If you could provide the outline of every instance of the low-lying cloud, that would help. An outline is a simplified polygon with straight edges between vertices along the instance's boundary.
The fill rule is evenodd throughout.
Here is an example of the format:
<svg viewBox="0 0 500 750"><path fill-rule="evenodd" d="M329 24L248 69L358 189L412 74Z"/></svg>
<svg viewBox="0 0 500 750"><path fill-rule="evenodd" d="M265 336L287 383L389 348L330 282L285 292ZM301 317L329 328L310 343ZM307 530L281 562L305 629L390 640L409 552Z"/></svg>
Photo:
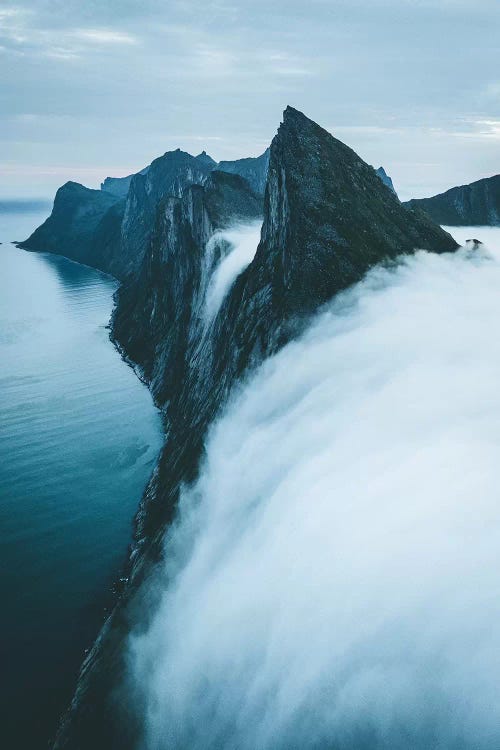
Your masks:
<svg viewBox="0 0 500 750"><path fill-rule="evenodd" d="M165 590L149 631L130 640L131 672L145 699L143 747L149 750L282 750L388 748L498 748L500 744L500 496L498 471L500 439L500 261L492 252L461 250L457 254L440 256L420 252L391 269L378 268L319 316L307 334L264 363L231 402L208 437L206 461L197 484L183 492L177 524L170 532L165 569L157 584Z"/></svg>
<svg viewBox="0 0 500 750"><path fill-rule="evenodd" d="M237 277L250 263L253 259L260 240L260 235L262 220L234 226L226 230L219 231L213 235L210 242L229 245L229 249L212 273L207 291L205 316L208 322L215 317L226 295Z"/></svg>

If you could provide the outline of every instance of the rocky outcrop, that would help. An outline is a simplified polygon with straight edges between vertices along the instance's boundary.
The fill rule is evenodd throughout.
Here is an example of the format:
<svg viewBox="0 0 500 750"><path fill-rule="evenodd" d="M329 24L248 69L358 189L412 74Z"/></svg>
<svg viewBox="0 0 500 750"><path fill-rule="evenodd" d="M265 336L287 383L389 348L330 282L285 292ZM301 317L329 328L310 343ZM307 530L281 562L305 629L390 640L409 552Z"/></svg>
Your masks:
<svg viewBox="0 0 500 750"><path fill-rule="evenodd" d="M394 187L393 182L390 176L386 173L385 169L381 166L376 171L376 173L383 183L388 187L396 194L396 191Z"/></svg>
<svg viewBox="0 0 500 750"><path fill-rule="evenodd" d="M162 406L176 392L186 376L186 366L194 354L191 344L196 346L203 333L202 308L210 274L227 248L222 244L207 245L216 231L226 228L233 223L253 220L261 216L261 202L243 178L214 170L203 186L192 185L185 189L181 197L170 196L159 204L150 250L139 273L119 289L113 322L113 334L120 347L132 360L140 365L142 376L149 383L156 401Z"/></svg>
<svg viewBox="0 0 500 750"><path fill-rule="evenodd" d="M166 153L152 162L145 174L137 174L132 177L127 195L123 220L121 228L121 243L122 261L127 275L135 273L141 266L144 254L150 242L155 222L156 211L160 201L167 196L181 197L184 188L191 184L204 184L212 170L198 159L183 151L177 150Z"/></svg>
<svg viewBox="0 0 500 750"><path fill-rule="evenodd" d="M482 179L467 185L452 188L444 193L428 198L411 200L406 203L408 207L422 210L437 223L450 226L485 225L500 226L500 174L491 177Z"/></svg>
<svg viewBox="0 0 500 750"><path fill-rule="evenodd" d="M30 237L18 245L28 250L49 252L61 255L120 277L119 256L120 228L125 206L124 201L112 194L87 188L75 182L68 182L57 191L51 215Z"/></svg>
<svg viewBox="0 0 500 750"><path fill-rule="evenodd" d="M193 184L203 185L214 171L221 171L238 175L247 180L251 190L258 194L259 190L254 187L265 183L266 158L261 157L217 164L205 151L195 157L184 151L178 149L167 153L152 162L146 172L132 176L127 194L121 232L121 264L125 269L125 275L132 275L140 269L145 252L151 240L158 205L167 196L181 197L186 187Z"/></svg>
<svg viewBox="0 0 500 750"><path fill-rule="evenodd" d="M191 430L194 424L201 435L236 380L248 370L299 333L312 314L337 293L359 280L373 265L419 248L439 252L454 250L458 246L454 239L421 213L404 208L392 191L381 182L373 169L359 158L353 151L295 109L287 108L283 122L271 146L261 240L253 261L237 280L219 312L200 361L191 357L178 394L168 394L172 425L179 423L182 434ZM160 486L167 486L170 468L160 469ZM174 411L177 400L182 406L178 414Z"/></svg>
<svg viewBox="0 0 500 750"><path fill-rule="evenodd" d="M218 164L204 151L196 157L179 149L166 153L136 174L121 178L107 177L101 185L101 191L92 190L74 182L67 183L57 192L52 213L45 223L26 240L18 244L25 249L57 253L111 274L122 281L138 273L141 268L145 252L151 240L158 205L167 196L181 196L186 187L193 184L203 185L214 171L223 171L248 180L247 188L260 196L261 205L267 171L268 152L259 157Z"/></svg>
<svg viewBox="0 0 500 750"><path fill-rule="evenodd" d="M237 278L214 319L207 325L200 313L210 271L226 248L211 244L214 229L234 220L255 217L261 208L258 200L241 176L214 172L199 184L161 198L150 240L139 271L119 291L112 330L119 346L139 367L165 414L167 441L137 516L136 539L127 574L128 585L84 666L72 707L61 726L56 747L77 750L135 747L140 710L123 688L127 680L122 648L132 622L137 626L147 611L144 598L152 594L144 583L162 552L165 532L175 512L180 485L195 478L206 431L240 377L299 333L313 314L337 293L360 279L372 265L420 248L440 252L456 249L456 242L422 213L402 206L395 195L353 151L296 110L288 108L270 150L261 239L254 260Z"/></svg>
<svg viewBox="0 0 500 750"><path fill-rule="evenodd" d="M202 163L202 164L210 169L217 169L217 162L204 150L199 154L195 158Z"/></svg>
<svg viewBox="0 0 500 750"><path fill-rule="evenodd" d="M217 170L239 175L248 180L254 192L260 195L264 195L269 157L269 148L259 157L245 158L233 161L222 161L218 163L204 150L193 158L197 160L202 167L209 171ZM101 183L101 190L108 192L118 197L125 198L135 174L120 178L108 177ZM186 153L179 150L172 152L167 152L162 158L169 157L173 154ZM151 167L148 166L136 174L145 175Z"/></svg>
<svg viewBox="0 0 500 750"><path fill-rule="evenodd" d="M188 305L191 313L199 307L194 298L200 295L202 267L208 275L217 258L207 256L206 245L215 228L259 214L260 205L242 178L214 171L197 201L191 187L177 204L170 198L162 209L142 272L119 292L113 330L119 345L139 364L160 406L168 403L167 413L174 432L180 419L183 431L204 428L236 378L295 335L310 315L335 294L360 279L372 265L421 248L439 252L456 249L456 242L422 213L404 208L392 191L383 184L375 172L350 149L299 112L288 107L281 126L271 146L261 242L254 259L236 281L203 343L198 341L195 319L191 317L190 334L198 353L188 347L171 359L163 344L171 337L180 311ZM180 217L188 215L204 229L190 230L186 241L186 221ZM168 257L176 262L168 271L158 259L169 246ZM182 375L172 376L183 357ZM197 260L188 271L186 255Z"/></svg>
<svg viewBox="0 0 500 750"><path fill-rule="evenodd" d="M258 157L253 157L241 159L233 161L221 161L217 166L218 170L239 175L247 180L255 193L263 195L265 190L269 160L270 149L266 149L264 153Z"/></svg>
<svg viewBox="0 0 500 750"><path fill-rule="evenodd" d="M103 191L108 192L120 198L125 198L128 192L134 174L132 174L127 176L119 178L111 177L106 177L104 181L101 184L100 189ZM137 173L142 175L146 174L149 168L149 166Z"/></svg>
<svg viewBox="0 0 500 750"><path fill-rule="evenodd" d="M145 251L151 239L158 205L163 198L171 195L180 196L186 186L193 184L204 184L213 168L187 153L178 150L167 153L152 162L149 167L134 175L123 178L106 178L101 190L92 190L74 182L67 183L57 191L51 216L26 240L19 244L24 249L57 253L111 274L122 281L140 269Z"/></svg>

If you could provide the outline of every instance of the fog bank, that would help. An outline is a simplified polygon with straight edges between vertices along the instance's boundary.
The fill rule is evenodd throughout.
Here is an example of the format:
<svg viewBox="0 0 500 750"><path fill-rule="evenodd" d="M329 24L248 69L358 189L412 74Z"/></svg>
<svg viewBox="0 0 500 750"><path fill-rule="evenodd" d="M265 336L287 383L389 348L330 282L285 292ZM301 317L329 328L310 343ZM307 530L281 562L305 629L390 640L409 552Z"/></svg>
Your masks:
<svg viewBox="0 0 500 750"><path fill-rule="evenodd" d="M378 268L321 314L306 334L263 365L232 400L208 437L206 461L196 485L183 491L178 520L169 535L165 568L156 583L164 593L148 632L131 637L129 653L132 678L144 701L144 747L148 750L282 750L388 748L498 748L500 744L500 541L498 468L500 440L500 269L499 254L484 249L441 256L420 252L391 269Z"/></svg>
<svg viewBox="0 0 500 750"><path fill-rule="evenodd" d="M253 259L260 239L262 220L234 226L226 230L216 232L209 241L223 247L226 243L229 248L227 253L222 258L212 273L207 291L205 315L207 321L212 320L217 313L226 295L239 274L248 266Z"/></svg>

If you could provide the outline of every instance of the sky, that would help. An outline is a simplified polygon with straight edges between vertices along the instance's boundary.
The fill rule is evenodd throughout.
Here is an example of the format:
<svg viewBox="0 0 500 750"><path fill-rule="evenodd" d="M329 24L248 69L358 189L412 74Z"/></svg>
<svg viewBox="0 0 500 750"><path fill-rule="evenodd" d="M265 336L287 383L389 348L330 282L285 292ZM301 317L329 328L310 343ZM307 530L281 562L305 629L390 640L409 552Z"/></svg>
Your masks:
<svg viewBox="0 0 500 750"><path fill-rule="evenodd" d="M402 199L425 196L500 172L500 2L496 0L297 0L215 0L27 0L18 3L0 0L0 197L51 197L59 185L72 178L94 188L108 175L119 176L139 170L157 156L178 146L194 154L206 149L216 160L258 155L270 144L288 103L302 111L356 150L369 163L387 168Z"/></svg>

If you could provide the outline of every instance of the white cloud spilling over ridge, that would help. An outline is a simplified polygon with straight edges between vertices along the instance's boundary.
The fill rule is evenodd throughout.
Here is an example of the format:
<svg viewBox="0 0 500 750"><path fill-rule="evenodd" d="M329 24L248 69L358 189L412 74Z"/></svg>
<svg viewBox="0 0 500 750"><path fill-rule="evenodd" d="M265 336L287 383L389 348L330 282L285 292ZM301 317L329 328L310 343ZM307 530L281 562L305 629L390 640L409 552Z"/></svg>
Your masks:
<svg viewBox="0 0 500 750"><path fill-rule="evenodd" d="M132 676L144 699L144 747L148 750L185 749L196 750L423 749L500 748L500 386L500 252L462 250L442 256L419 252L391 270L378 268L329 307L300 340L293 342L254 373L209 433L205 465L195 486L183 491L178 521L169 533L165 569L156 584L164 591L149 630L131 637L129 652Z"/></svg>
<svg viewBox="0 0 500 750"><path fill-rule="evenodd" d="M226 295L237 277L253 260L260 238L262 220L234 226L228 229L216 232L209 242L223 242L228 243L230 247L229 251L221 260L212 274L207 291L205 316L208 322L215 317Z"/></svg>

